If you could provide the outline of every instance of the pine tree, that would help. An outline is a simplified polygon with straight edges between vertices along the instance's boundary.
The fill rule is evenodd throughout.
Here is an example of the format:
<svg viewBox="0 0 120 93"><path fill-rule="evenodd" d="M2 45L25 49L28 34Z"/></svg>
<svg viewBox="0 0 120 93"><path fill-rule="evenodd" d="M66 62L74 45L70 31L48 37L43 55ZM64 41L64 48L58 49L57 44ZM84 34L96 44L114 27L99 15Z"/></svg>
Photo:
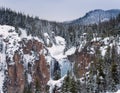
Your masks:
<svg viewBox="0 0 120 93"><path fill-rule="evenodd" d="M35 89L36 89L35 93L40 93L41 89L40 82L36 79L35 85Z"/></svg>
<svg viewBox="0 0 120 93"><path fill-rule="evenodd" d="M105 89L105 75L103 71L103 66L102 68L103 64L102 62L101 64L102 60L100 58L99 60L99 64L97 70L98 71L96 80L97 86L98 93L99 92L104 92L105 91L104 87Z"/></svg>
<svg viewBox="0 0 120 93"><path fill-rule="evenodd" d="M69 85L70 81L69 72L68 72L66 77L64 79L61 91L61 93L65 93L69 92Z"/></svg>
<svg viewBox="0 0 120 93"><path fill-rule="evenodd" d="M54 80L57 80L61 78L61 75L60 70L56 70L54 73Z"/></svg>
<svg viewBox="0 0 120 93"><path fill-rule="evenodd" d="M81 93L81 85L80 80L78 80L76 81L77 85L77 93Z"/></svg>
<svg viewBox="0 0 120 93"><path fill-rule="evenodd" d="M28 85L28 86L24 88L24 93L32 93L32 91L30 87L30 85Z"/></svg>
<svg viewBox="0 0 120 93"><path fill-rule="evenodd" d="M75 78L74 77L70 77L70 76L69 72L68 72L66 77L64 79L61 91L61 93L80 93L80 81L76 82Z"/></svg>
<svg viewBox="0 0 120 93"><path fill-rule="evenodd" d="M117 65L114 61L111 66L112 79L114 80L115 84L118 84L119 82L119 80L117 68Z"/></svg>
<svg viewBox="0 0 120 93"><path fill-rule="evenodd" d="M70 80L70 82L69 86L70 90L69 89L70 93L77 93L77 84L73 76Z"/></svg>

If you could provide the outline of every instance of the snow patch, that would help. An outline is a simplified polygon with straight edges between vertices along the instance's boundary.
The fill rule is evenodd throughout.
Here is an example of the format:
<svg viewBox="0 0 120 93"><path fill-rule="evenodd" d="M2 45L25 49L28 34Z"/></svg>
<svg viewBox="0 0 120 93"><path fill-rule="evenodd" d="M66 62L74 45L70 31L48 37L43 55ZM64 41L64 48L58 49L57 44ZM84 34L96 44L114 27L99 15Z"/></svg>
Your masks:
<svg viewBox="0 0 120 93"><path fill-rule="evenodd" d="M57 61L61 59L66 57L66 55L64 55L65 43L66 45L65 39L59 36L56 36L55 38L57 45L53 44L53 46L52 47L48 47L48 49L52 57L55 57L53 58L57 59Z"/></svg>
<svg viewBox="0 0 120 93"><path fill-rule="evenodd" d="M101 55L104 56L105 56L105 54L107 50L108 46L103 46L105 47L100 47Z"/></svg>
<svg viewBox="0 0 120 93"><path fill-rule="evenodd" d="M29 85L32 81L32 78L30 74L27 74L28 80Z"/></svg>
<svg viewBox="0 0 120 93"><path fill-rule="evenodd" d="M65 52L65 55L71 55L75 53L76 49L76 47L73 47L69 49Z"/></svg>
<svg viewBox="0 0 120 93"><path fill-rule="evenodd" d="M115 93L120 93L120 90L119 90Z"/></svg>
<svg viewBox="0 0 120 93"><path fill-rule="evenodd" d="M0 93L3 93L3 85L5 76L4 75L4 71L0 71Z"/></svg>
<svg viewBox="0 0 120 93"><path fill-rule="evenodd" d="M66 76L62 77L61 79L57 80L52 80L52 79L47 82L49 83L47 83L50 87L50 88L49 92L52 93L53 93L53 90L55 86L60 87L61 87L62 84L65 77Z"/></svg>
<svg viewBox="0 0 120 93"><path fill-rule="evenodd" d="M64 47L66 43L64 38L60 37L61 36L56 36L55 38L56 42L58 45L63 45Z"/></svg>
<svg viewBox="0 0 120 93"><path fill-rule="evenodd" d="M91 42L98 41L102 40L101 39L101 37L99 37L93 36L96 37L92 39Z"/></svg>

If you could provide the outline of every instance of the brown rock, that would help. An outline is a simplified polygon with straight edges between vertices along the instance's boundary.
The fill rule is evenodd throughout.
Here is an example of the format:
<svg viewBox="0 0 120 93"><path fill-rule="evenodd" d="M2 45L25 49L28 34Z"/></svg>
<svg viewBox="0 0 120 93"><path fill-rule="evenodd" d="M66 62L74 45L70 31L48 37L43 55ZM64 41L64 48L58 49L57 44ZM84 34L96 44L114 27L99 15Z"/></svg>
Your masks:
<svg viewBox="0 0 120 93"><path fill-rule="evenodd" d="M16 51L13 57L14 65L10 65L8 64L8 77L10 81L11 82L7 82L7 84L8 90L7 88L8 93L23 93L26 86L31 86L26 88L30 88L31 92L34 93L35 93L35 90L33 90L37 88L44 92L45 93L46 93L46 86L50 76L49 73L50 73L49 70L48 65L45 59L45 56L42 54L40 54L41 50L43 50L44 47L43 47L42 43L41 43L36 40L30 40L26 42L21 42L20 44L25 44L23 45L22 45L23 51L24 54L22 55L27 54L29 54L30 55L32 50L38 54L39 59L34 62L31 63L35 63L33 65L29 64L28 64L29 66L27 70L22 63L19 61L23 61L22 57L23 56L19 54L19 51ZM27 80L25 76L25 72L29 73L30 75L31 73L32 81L30 85L29 85ZM9 63L9 59L7 56L7 61L8 61L7 63Z"/></svg>

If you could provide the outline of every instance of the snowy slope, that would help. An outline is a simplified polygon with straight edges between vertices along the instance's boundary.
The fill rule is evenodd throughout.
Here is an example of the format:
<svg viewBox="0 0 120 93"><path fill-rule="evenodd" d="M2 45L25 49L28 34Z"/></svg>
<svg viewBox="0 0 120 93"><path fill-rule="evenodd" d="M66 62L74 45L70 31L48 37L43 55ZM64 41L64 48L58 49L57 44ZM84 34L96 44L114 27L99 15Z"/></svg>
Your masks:
<svg viewBox="0 0 120 93"><path fill-rule="evenodd" d="M52 47L48 48L49 52L50 52L51 56L58 60L59 60L66 57L66 55L64 55L64 51L66 42L65 42L64 38L60 37L61 36L56 36L55 39L57 44L55 45L54 43Z"/></svg>
<svg viewBox="0 0 120 93"><path fill-rule="evenodd" d="M5 25L0 25L0 93L3 93L3 84L5 80L4 80L6 76L5 75L5 71L9 68L6 66L10 65L14 65L16 63L13 60L13 58L15 51L18 51L18 49L22 56L23 52L23 51L21 47L22 47L19 43L21 40L26 38L27 40L35 38L33 39L35 39L39 41L39 42L43 42L41 40L36 37L27 36L26 31L20 28L19 30L21 33L20 37L18 33L17 33L15 28L11 26ZM23 55L24 65L27 70L28 63L32 61L33 63L36 58L36 57L33 52L31 55L25 54L27 55ZM32 79L30 74L28 74L27 77L28 77L28 81L29 83L32 82ZM7 64L6 57L10 59L9 60Z"/></svg>
<svg viewBox="0 0 120 93"><path fill-rule="evenodd" d="M14 30L14 28L10 26L5 26L7 25L3 26L0 26L0 93L3 93L3 85L5 76L4 72L7 68L6 60L6 56L5 51L6 53L5 49L6 45L4 41L3 40L8 38L11 34L12 33L9 33L10 30ZM13 43L12 39L13 40L12 38L11 43ZM16 34L14 33L12 34L14 35ZM15 36L15 38L16 38L16 37ZM11 45L11 47L12 47L12 46Z"/></svg>
<svg viewBox="0 0 120 93"><path fill-rule="evenodd" d="M97 23L110 20L110 18L118 16L119 13L120 15L120 10L116 9L109 10L105 11L100 9L92 11L91 11L87 13L86 14L85 16L78 19L74 20L68 23L77 24L87 25Z"/></svg>

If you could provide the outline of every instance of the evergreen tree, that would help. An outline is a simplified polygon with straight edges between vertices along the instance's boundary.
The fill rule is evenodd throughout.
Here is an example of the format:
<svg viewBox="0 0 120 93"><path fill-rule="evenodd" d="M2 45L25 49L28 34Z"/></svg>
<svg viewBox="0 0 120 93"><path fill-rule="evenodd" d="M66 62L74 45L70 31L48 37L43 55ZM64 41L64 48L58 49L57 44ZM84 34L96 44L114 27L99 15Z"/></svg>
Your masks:
<svg viewBox="0 0 120 93"><path fill-rule="evenodd" d="M81 93L81 85L80 80L78 80L76 81L77 85L77 93Z"/></svg>
<svg viewBox="0 0 120 93"><path fill-rule="evenodd" d="M114 61L111 65L111 87L110 88L112 92L116 92L117 90L117 86L115 85L119 84L119 80L117 68L117 65Z"/></svg>
<svg viewBox="0 0 120 93"><path fill-rule="evenodd" d="M66 77L64 79L61 91L61 93L68 93L69 91L69 87L70 79L69 72L68 72Z"/></svg>
<svg viewBox="0 0 120 93"><path fill-rule="evenodd" d="M118 70L117 72L117 66L114 62L112 65L111 72L112 70L112 76L116 84L118 84L118 80L119 80L117 76L118 76L118 72L117 74Z"/></svg>
<svg viewBox="0 0 120 93"><path fill-rule="evenodd" d="M70 80L70 82L69 86L70 90L69 89L70 93L77 93L78 92L77 89L77 84L73 76Z"/></svg>
<svg viewBox="0 0 120 93"><path fill-rule="evenodd" d="M35 93L40 93L41 89L41 87L40 83L36 78L35 86L35 90L36 88Z"/></svg>
<svg viewBox="0 0 120 93"><path fill-rule="evenodd" d="M76 82L74 77L70 77L69 71L66 77L65 76L63 83L61 91L61 93L80 93L80 82L78 82L80 81Z"/></svg>

